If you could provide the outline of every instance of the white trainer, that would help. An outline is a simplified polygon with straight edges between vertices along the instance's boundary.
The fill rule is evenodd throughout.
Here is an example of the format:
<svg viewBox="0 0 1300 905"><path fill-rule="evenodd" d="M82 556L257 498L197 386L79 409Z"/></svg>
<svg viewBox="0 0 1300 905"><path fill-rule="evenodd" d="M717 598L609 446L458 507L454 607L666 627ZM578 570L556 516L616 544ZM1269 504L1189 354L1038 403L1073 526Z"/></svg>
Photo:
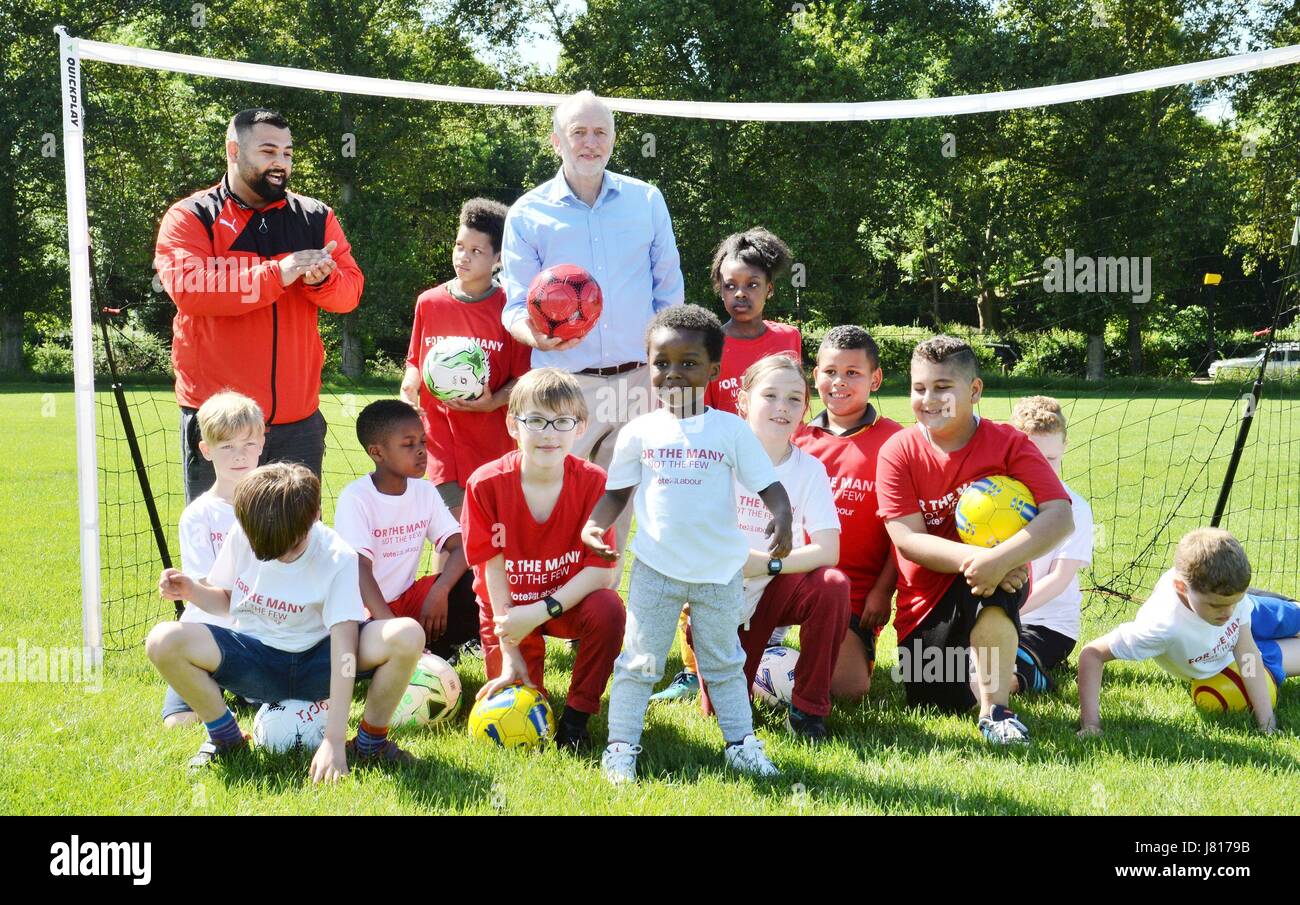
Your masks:
<svg viewBox="0 0 1300 905"><path fill-rule="evenodd" d="M601 758L602 774L608 782L615 785L636 783L636 767L637 757L643 750L641 746L618 742L608 744Z"/></svg>
<svg viewBox="0 0 1300 905"><path fill-rule="evenodd" d="M774 777L782 774L764 753L764 743L751 733L740 744L727 746L724 752L727 766L740 772L761 777Z"/></svg>

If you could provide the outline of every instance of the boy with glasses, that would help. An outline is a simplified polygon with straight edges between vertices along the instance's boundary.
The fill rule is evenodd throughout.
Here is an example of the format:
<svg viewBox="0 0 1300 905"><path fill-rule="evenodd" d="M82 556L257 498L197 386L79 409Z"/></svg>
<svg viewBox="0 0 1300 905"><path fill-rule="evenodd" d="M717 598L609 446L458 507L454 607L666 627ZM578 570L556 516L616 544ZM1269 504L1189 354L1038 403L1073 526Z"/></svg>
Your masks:
<svg viewBox="0 0 1300 905"><path fill-rule="evenodd" d="M515 385L508 404L507 426L520 448L478 468L468 481L462 515L466 558L473 570L480 615L480 631L488 680L477 696L485 697L517 682L542 689L546 636L579 640L566 706L558 722L556 745L574 750L590 745L587 719L597 711L623 640L625 611L615 586L620 575L614 564L583 544L581 532L606 486L605 470L570 453L586 426L588 414L581 387L572 375L552 367L530 370ZM613 528L605 534L606 544L615 545Z"/></svg>

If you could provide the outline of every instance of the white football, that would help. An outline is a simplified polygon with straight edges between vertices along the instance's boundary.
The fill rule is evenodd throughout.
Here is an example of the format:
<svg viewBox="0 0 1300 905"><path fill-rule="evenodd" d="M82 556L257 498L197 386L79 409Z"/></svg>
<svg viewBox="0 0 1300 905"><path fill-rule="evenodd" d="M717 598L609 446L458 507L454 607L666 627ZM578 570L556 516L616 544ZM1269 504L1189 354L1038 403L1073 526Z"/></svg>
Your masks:
<svg viewBox="0 0 1300 905"><path fill-rule="evenodd" d="M799 655L798 651L784 646L774 646L766 649L762 655L752 688L753 695L764 704L773 707L791 704L795 675L795 668Z"/></svg>
<svg viewBox="0 0 1300 905"><path fill-rule="evenodd" d="M405 692L397 707L392 720L392 726L431 725L450 721L457 713L460 705L462 688L457 671L445 660L427 651L421 657Z"/></svg>
<svg viewBox="0 0 1300 905"><path fill-rule="evenodd" d="M314 752L323 741L328 711L328 701L288 700L276 703L264 703L255 716L253 727L253 740L257 746L272 752L299 750Z"/></svg>

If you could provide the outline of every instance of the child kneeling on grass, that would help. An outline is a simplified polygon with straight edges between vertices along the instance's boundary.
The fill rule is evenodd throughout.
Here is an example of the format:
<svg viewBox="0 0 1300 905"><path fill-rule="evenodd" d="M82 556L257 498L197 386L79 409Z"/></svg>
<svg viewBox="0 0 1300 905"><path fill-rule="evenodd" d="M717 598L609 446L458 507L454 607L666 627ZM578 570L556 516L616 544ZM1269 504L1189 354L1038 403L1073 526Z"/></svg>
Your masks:
<svg viewBox="0 0 1300 905"><path fill-rule="evenodd" d="M1082 595L1077 573L1092 562L1094 521L1090 504L1072 488L1062 482L1071 500L1074 531L1064 543L1030 563L1030 591L1020 610L1021 632L1015 672L1015 693L1051 692L1055 686L1050 672L1066 661L1076 644L1080 631ZM1048 396L1032 396L1020 399L1013 410L1011 423L1027 435L1060 478L1068 440L1066 419L1058 401Z"/></svg>
<svg viewBox="0 0 1300 905"><path fill-rule="evenodd" d="M407 762L413 759L387 738L388 725L423 648L424 633L417 621L402 618L360 623L364 618L359 587L357 555L334 531L320 522L320 483L313 473L302 465L279 463L259 468L240 482L233 497L237 522L206 578L198 581L175 569L164 569L158 586L164 599L187 600L211 614L234 616L238 629L196 623L170 622L155 626L146 640L146 653L162 675L206 725L209 737L189 764L198 769L248 745L221 693L222 687L253 701L329 700L325 738L310 762L312 781L333 781L349 772L345 751L361 762ZM358 735L344 745L355 678L372 678Z"/></svg>
<svg viewBox="0 0 1300 905"><path fill-rule="evenodd" d="M427 463L424 429L417 411L403 400L387 399L369 403L356 419L357 438L375 465L374 472L351 481L340 493L335 508L335 530L357 553L363 603L370 615L380 620L400 615L417 619L426 632L426 649L438 656L455 663L463 645L478 640L478 611L463 550L460 526L431 482L423 479ZM438 574L417 577L426 540L446 559Z"/></svg>
<svg viewBox="0 0 1300 905"><path fill-rule="evenodd" d="M1184 536L1176 549L1173 569L1164 574L1132 622L1127 622L1085 646L1079 657L1080 736L1100 734L1099 698L1104 664L1112 660L1153 660L1168 673L1186 680L1207 679L1236 663L1260 731L1270 734L1278 730L1268 685L1270 676L1279 686L1287 677L1300 674L1300 603L1249 586L1251 567L1243 547L1229 532L1215 528L1199 528Z"/></svg>
<svg viewBox="0 0 1300 905"><path fill-rule="evenodd" d="M236 521L233 505L234 490L239 481L257 467L265 442L265 419L255 400L231 391L222 391L208 398L198 409L196 418L201 438L197 444L200 454L212 464L216 478L212 487L189 503L180 515L179 528L182 571L199 580L207 575ZM161 714L166 727L196 724L198 718L177 692L169 686L165 694ZM228 616L215 616L192 604L187 604L179 621L189 623L206 623L230 628L234 623Z"/></svg>
<svg viewBox="0 0 1300 905"><path fill-rule="evenodd" d="M818 743L828 736L825 720L831 709L832 677L850 619L850 580L835 565L840 557L840 522L825 465L790 442L809 405L809 388L799 363L779 353L759 360L745 371L738 399L738 414L744 417L767 453L791 501L794 548L785 560L772 560L765 549L765 529L772 516L761 500L737 486L737 517L752 546L744 569L746 610L739 637L746 656L746 683L752 688L767 641L777 627L800 625L800 655L796 664L792 698L786 709L786 728L797 737Z"/></svg>
<svg viewBox="0 0 1300 905"><path fill-rule="evenodd" d="M623 639L625 608L614 586L621 574L613 562L583 545L582 530L605 489L605 470L571 453L589 415L581 386L571 374L551 367L529 371L517 382L508 404L508 427L520 449L479 467L469 479L462 513L466 554L474 569L474 587L479 600L480 628L488 681L476 695L480 700L515 682L542 689L546 636L578 641L569 693L557 726L556 745L572 751L589 745L588 718L597 712ZM612 527L603 539L610 548L617 548Z"/></svg>

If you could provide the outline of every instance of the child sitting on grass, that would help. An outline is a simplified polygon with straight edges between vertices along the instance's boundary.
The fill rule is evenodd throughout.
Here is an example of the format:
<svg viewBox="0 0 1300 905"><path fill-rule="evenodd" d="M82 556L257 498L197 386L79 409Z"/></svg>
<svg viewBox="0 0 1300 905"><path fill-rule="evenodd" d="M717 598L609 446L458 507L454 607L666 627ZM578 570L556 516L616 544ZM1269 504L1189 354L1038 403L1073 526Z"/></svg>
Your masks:
<svg viewBox="0 0 1300 905"><path fill-rule="evenodd" d="M216 477L214 485L185 507L179 521L181 570L200 580L209 573L226 538L235 524L233 501L234 490L239 480L256 468L265 443L265 423L263 413L255 401L236 392L224 391L213 395L199 407L196 416L201 438L198 444L199 453L212 464ZM168 685L162 708L164 725L169 727L194 724L199 719L176 691ZM232 627L230 617L213 615L192 604L186 604L180 621Z"/></svg>
<svg viewBox="0 0 1300 905"><path fill-rule="evenodd" d="M1068 495L1044 457L1021 431L975 415L983 388L974 351L965 341L940 335L917 345L911 361L911 403L916 424L895 434L881 447L878 474L879 509L897 552L899 575L895 625L898 635L899 671L910 707L929 705L958 714L979 703L979 730L990 745L1028 744L1030 731L1008 706L1019 639L1019 609L1027 591L1028 563L1057 547L1074 531ZM973 482L989 476L1008 476L1025 484L1037 504L1038 514L1021 530L994 548L973 547L958 540L955 511L963 491ZM970 686L972 658L978 694Z"/></svg>
<svg viewBox="0 0 1300 905"><path fill-rule="evenodd" d="M1260 731L1269 734L1278 731L1269 686L1270 678L1279 685L1289 676L1300 675L1300 603L1250 587L1251 567L1243 547L1227 530L1202 527L1185 535L1176 548L1173 569L1164 574L1132 622L1127 622L1083 647L1079 658L1080 736L1101 734L1099 700L1104 665L1111 660L1153 660L1168 673L1186 680L1208 679L1230 666L1237 666Z"/></svg>
<svg viewBox="0 0 1300 905"><path fill-rule="evenodd" d="M204 722L210 736L189 764L198 769L247 747L248 741L222 697L222 687L249 699L267 702L329 699L325 738L313 757L309 772L313 782L335 780L348 773L347 753L362 763L411 761L412 757L387 738L389 721L409 682L423 646L423 631L416 621L403 618L365 622L359 588L357 555L333 530L320 522L320 483L304 465L279 463L260 467L240 482L233 496L237 522L206 579L197 580L173 568L162 571L158 588L165 599L186 600L213 615L235 617L237 629L199 623L169 622L154 627L146 641L146 653L158 671ZM354 678L372 678L357 736L345 743Z"/></svg>

